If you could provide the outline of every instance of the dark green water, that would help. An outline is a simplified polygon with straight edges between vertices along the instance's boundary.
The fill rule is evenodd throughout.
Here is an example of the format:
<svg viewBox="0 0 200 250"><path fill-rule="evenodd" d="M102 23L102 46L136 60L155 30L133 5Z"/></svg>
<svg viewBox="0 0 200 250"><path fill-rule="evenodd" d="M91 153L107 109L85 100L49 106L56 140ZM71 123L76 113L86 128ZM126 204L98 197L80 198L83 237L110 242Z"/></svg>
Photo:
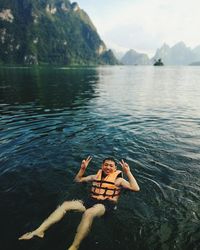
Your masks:
<svg viewBox="0 0 200 250"><path fill-rule="evenodd" d="M20 235L38 226L63 200L68 199L85 197L90 186L74 184L73 179L79 168L81 160L91 154L93 159L87 172L89 174L97 172L103 158L112 156L119 160L123 158L127 160L142 190L137 193L125 192L121 198L117 212L110 218L100 218L95 221L91 232L81 245L80 250L92 249L129 250L135 249L142 250L200 249L200 232L199 228L200 208L200 72L199 67L135 67L115 66L117 67L40 69L18 68L0 68L0 75L0 202L1 225L0 230L0 245L2 250L65 250L71 243L81 216L77 213L70 213L60 222L47 231L44 240L36 239L26 242L16 240Z"/></svg>

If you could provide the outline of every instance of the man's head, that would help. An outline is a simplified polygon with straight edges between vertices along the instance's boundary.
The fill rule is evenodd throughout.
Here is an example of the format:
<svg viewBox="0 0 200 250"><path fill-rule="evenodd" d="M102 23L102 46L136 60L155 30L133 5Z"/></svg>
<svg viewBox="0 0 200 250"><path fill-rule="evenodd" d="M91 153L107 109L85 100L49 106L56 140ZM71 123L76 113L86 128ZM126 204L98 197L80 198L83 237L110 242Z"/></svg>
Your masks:
<svg viewBox="0 0 200 250"><path fill-rule="evenodd" d="M102 171L107 175L114 172L115 170L116 172L116 168L117 168L115 159L111 157L107 158L105 158L102 163Z"/></svg>

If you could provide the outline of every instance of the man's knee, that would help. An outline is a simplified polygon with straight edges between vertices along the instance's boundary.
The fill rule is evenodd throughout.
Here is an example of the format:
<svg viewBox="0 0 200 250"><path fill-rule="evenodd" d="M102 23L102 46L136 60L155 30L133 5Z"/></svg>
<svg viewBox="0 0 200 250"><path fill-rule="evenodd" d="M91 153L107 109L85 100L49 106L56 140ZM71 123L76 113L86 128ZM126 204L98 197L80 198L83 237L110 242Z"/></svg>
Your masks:
<svg viewBox="0 0 200 250"><path fill-rule="evenodd" d="M93 217L93 214L91 210L89 209L87 209L84 213L84 215L83 213L84 218L89 218Z"/></svg>
<svg viewBox="0 0 200 250"><path fill-rule="evenodd" d="M82 202L83 201L78 200L75 200L71 201L67 201L63 202L61 206L60 205L61 209L65 210L65 212L68 210L72 210L85 211L85 208Z"/></svg>
<svg viewBox="0 0 200 250"><path fill-rule="evenodd" d="M59 207L62 209L66 211L67 205L68 207L68 202L66 201L62 203Z"/></svg>
<svg viewBox="0 0 200 250"><path fill-rule="evenodd" d="M101 216L105 213L105 209L104 205L100 204L98 204L94 206L93 207L88 209L85 211L83 216L86 218L91 219L95 217L97 217Z"/></svg>
<svg viewBox="0 0 200 250"><path fill-rule="evenodd" d="M65 214L67 210L66 209L66 205L64 201L62 204L58 206L56 211L60 212L64 214Z"/></svg>

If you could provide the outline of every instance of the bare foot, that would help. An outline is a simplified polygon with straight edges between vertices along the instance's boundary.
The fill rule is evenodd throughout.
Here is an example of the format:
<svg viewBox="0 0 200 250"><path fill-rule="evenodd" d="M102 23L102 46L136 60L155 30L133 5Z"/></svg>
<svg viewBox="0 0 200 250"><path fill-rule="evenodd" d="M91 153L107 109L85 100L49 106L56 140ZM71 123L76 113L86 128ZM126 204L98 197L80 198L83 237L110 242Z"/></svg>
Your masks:
<svg viewBox="0 0 200 250"><path fill-rule="evenodd" d="M42 232L37 232L36 230L31 232L25 233L25 234L18 238L18 240L28 240L34 237L35 236L39 236L37 237L43 238L44 237L44 233Z"/></svg>

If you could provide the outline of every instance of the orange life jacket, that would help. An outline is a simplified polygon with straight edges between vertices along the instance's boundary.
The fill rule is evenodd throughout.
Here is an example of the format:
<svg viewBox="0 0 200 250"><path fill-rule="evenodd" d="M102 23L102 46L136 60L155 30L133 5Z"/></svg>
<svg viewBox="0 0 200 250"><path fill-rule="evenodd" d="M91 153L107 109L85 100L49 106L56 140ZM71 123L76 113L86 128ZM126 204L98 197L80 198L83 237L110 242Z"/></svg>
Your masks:
<svg viewBox="0 0 200 250"><path fill-rule="evenodd" d="M121 188L116 186L115 183L116 180L118 176L121 172L120 170L116 170L116 171L108 175L103 179L102 178L102 170L99 170L96 175L95 179L92 183L91 193L91 197L100 200L105 200L107 199L116 202L118 199L120 194Z"/></svg>

